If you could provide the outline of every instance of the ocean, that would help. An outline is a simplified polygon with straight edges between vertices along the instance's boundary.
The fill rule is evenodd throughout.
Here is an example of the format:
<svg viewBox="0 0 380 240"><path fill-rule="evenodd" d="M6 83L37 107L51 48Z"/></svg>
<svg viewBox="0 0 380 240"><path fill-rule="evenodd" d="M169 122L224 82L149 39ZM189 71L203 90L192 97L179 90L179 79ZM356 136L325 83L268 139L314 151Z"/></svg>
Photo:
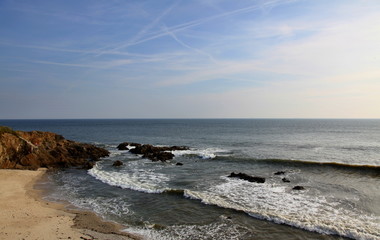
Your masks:
<svg viewBox="0 0 380 240"><path fill-rule="evenodd" d="M52 201L66 201L73 207L93 211L105 218L126 225L126 231L138 234L147 239L303 239L380 239L380 120L274 119L106 119L102 120L1 120L0 125L9 126L16 130L30 131L35 130L56 132L67 139L94 144L107 149L111 152L110 156L99 161L93 169L87 170L73 169L51 172L39 187L48 190L45 197ZM169 162L154 162L126 151L118 151L117 144L127 141L162 146L188 146L191 150L173 151L174 159ZM228 177L232 172L264 177L266 183L257 183ZM111 166L115 160L123 161L123 165L119 167ZM302 186L305 190L293 190L293 186Z"/></svg>

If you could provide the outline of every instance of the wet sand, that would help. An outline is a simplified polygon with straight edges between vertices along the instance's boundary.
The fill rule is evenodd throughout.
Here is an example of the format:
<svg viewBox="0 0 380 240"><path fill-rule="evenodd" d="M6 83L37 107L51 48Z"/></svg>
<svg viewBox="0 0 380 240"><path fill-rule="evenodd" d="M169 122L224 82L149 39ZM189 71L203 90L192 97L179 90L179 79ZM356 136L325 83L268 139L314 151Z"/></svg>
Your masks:
<svg viewBox="0 0 380 240"><path fill-rule="evenodd" d="M46 169L39 169L38 171L20 170L0 170L0 239L93 239L124 239L139 239L138 237L121 231L122 226L116 224L111 222L106 222L101 219L95 214L90 212L66 210L62 204L53 203L47 202L41 199L40 192L33 188L34 184L44 175Z"/></svg>

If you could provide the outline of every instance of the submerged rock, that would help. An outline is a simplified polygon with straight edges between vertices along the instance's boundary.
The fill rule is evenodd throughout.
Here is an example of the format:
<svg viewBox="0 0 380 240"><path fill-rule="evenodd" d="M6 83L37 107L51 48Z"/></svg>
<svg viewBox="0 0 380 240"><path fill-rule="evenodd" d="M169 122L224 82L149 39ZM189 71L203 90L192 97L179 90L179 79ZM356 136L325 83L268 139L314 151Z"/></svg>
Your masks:
<svg viewBox="0 0 380 240"><path fill-rule="evenodd" d="M282 178L282 181L288 183L290 182L290 180L286 178Z"/></svg>
<svg viewBox="0 0 380 240"><path fill-rule="evenodd" d="M304 190L306 189L302 186L295 186L291 189L294 190Z"/></svg>
<svg viewBox="0 0 380 240"><path fill-rule="evenodd" d="M285 171L279 171L275 173L273 174L275 175L284 175L285 173Z"/></svg>
<svg viewBox="0 0 380 240"><path fill-rule="evenodd" d="M107 150L88 144L66 140L63 136L49 132L31 131L33 132L14 131L10 131L9 128L4 127L0 127L0 168L9 169L37 169L41 167L54 168L79 167L88 169L93 167L96 161L98 161L101 157L105 157L110 154ZM5 129L9 131L2 131Z"/></svg>
<svg viewBox="0 0 380 240"><path fill-rule="evenodd" d="M117 167L119 166L122 166L123 164L123 162L119 160L117 160L111 165Z"/></svg>
<svg viewBox="0 0 380 240"><path fill-rule="evenodd" d="M228 177L235 178L237 178L251 182L262 183L266 182L265 181L265 178L261 177L251 176L244 173L236 173L232 172Z"/></svg>
<svg viewBox="0 0 380 240"><path fill-rule="evenodd" d="M177 162L176 165L178 166L182 166L184 164L180 162Z"/></svg>

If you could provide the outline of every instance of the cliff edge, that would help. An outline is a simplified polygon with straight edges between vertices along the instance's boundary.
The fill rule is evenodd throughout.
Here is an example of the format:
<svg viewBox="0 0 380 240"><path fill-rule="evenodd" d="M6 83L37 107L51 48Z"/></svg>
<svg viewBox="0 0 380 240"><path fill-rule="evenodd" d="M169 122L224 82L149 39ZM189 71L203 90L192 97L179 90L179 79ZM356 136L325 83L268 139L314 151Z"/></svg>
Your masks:
<svg viewBox="0 0 380 240"><path fill-rule="evenodd" d="M88 169L90 169L99 158L108 156L110 154L107 150L88 144L67 140L63 136L49 132L33 131L31 132L15 131L7 127L0 126L0 169L29 169L34 170L41 167L52 168L79 167Z"/></svg>

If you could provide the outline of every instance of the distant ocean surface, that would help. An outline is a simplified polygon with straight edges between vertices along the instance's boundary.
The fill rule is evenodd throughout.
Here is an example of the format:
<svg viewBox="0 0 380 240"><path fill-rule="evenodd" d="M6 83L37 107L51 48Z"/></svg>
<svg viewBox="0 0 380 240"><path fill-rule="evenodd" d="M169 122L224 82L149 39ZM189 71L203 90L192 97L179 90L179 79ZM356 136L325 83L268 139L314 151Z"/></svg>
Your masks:
<svg viewBox="0 0 380 240"><path fill-rule="evenodd" d="M263 119L181 119L137 120L0 120L0 125L10 126L16 130L30 131L35 130L56 132L67 139L95 144L109 150L111 155L97 163L95 167L89 171L73 169L55 172L49 175L46 182L40 183L39 187L49 189L48 199L56 201L67 201L76 207L94 211L105 218L126 225L129 232L140 234L147 239L300 239L380 239L380 120L313 120ZM169 163L155 162L116 148L118 144L125 141L164 146L189 146L190 150L174 151L175 158ZM266 178L265 183L255 183L227 177L233 171ZM117 159L125 164L117 168L111 165ZM297 185L306 188L300 191L291 189ZM284 177L291 182L283 182ZM276 176L279 171L285 172Z"/></svg>

